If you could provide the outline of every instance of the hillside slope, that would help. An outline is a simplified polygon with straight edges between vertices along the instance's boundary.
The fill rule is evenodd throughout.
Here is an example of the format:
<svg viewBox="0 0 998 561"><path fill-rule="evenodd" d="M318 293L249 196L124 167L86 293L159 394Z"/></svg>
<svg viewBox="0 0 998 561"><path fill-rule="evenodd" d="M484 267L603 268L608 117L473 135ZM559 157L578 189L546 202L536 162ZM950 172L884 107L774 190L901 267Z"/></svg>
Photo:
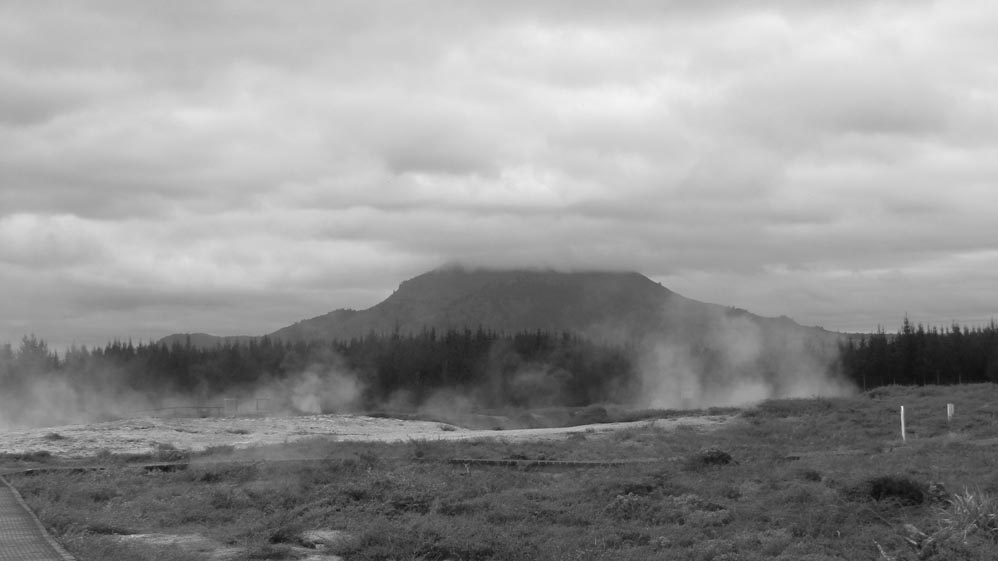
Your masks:
<svg viewBox="0 0 998 561"><path fill-rule="evenodd" d="M366 310L341 309L282 328L268 335L274 339L290 341L348 339L368 334L415 333L425 329L486 329L510 333L525 331L571 332L602 341L618 343L667 338L671 340L694 342L710 338L732 322L743 322L764 337L768 334L794 335L825 341L834 340L838 335L818 328L802 327L788 318L765 318L746 311L688 299L635 272L561 272L546 270L496 270L449 267L435 270L404 281L393 294L380 303ZM201 346L243 340L235 337L214 337L198 334L191 338L192 344ZM186 341L186 334L169 336L165 341Z"/></svg>
<svg viewBox="0 0 998 561"><path fill-rule="evenodd" d="M402 333L417 332L425 328L443 330L481 327L504 332L531 331L571 331L589 335L595 327L607 331L639 327L647 329L655 327L662 317L655 310L678 296L637 273L560 273L548 271L504 271L443 269L430 272L403 282L395 293L372 308L359 312L340 310L281 329L270 336L280 339L348 338L362 336L369 332L388 333L397 330Z"/></svg>

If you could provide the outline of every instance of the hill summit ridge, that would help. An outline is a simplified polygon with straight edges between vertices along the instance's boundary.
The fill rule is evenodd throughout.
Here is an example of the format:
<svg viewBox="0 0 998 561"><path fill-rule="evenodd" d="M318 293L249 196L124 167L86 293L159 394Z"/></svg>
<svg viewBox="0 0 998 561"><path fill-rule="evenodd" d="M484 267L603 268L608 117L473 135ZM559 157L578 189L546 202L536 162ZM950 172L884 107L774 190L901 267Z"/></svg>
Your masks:
<svg viewBox="0 0 998 561"><path fill-rule="evenodd" d="M568 272L551 269L498 269L457 265L447 265L406 280L386 299L365 310L340 309L287 326L269 334L269 338L286 341L345 340L370 334L409 334L432 328L439 331L483 328L508 333L528 331L570 332L592 338L620 342L661 335L694 339L705 334L719 317L736 316L757 323L789 329L805 329L788 318L764 318L742 310L690 300L635 271L584 270ZM165 338L164 342L183 341L183 333ZM198 344L206 345L211 341L199 333ZM218 344L236 338L216 338Z"/></svg>

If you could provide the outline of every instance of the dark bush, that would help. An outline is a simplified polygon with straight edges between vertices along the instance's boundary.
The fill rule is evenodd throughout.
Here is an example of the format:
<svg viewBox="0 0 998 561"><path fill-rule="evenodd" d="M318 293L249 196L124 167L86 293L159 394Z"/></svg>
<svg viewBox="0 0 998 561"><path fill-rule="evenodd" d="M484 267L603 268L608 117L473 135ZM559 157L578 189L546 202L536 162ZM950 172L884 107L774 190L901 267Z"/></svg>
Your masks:
<svg viewBox="0 0 998 561"><path fill-rule="evenodd" d="M299 559L299 557L290 546L283 544L277 544L265 543L252 548L245 552L245 559L250 560L269 561Z"/></svg>
<svg viewBox="0 0 998 561"><path fill-rule="evenodd" d="M303 530L299 525L292 523L278 524L274 529L270 531L267 542L270 544L278 544L303 545L303 540L301 536Z"/></svg>
<svg viewBox="0 0 998 561"><path fill-rule="evenodd" d="M123 527L97 521L89 523L85 526L84 531L89 534L106 535L129 535L135 533L131 530Z"/></svg>
<svg viewBox="0 0 998 561"><path fill-rule="evenodd" d="M697 453L687 458L683 465L684 469L691 471L716 466L721 466L736 463L730 454L719 449L711 447L701 450Z"/></svg>
<svg viewBox="0 0 998 561"><path fill-rule="evenodd" d="M94 502L99 503L107 502L119 496L119 493L117 488L111 485L105 484L101 484L93 487L87 493L88 498Z"/></svg>
<svg viewBox="0 0 998 561"><path fill-rule="evenodd" d="M893 501L903 505L919 505L926 501L928 486L909 477L894 475L873 477L865 480L851 490L853 495L859 498L868 498L877 501Z"/></svg>
<svg viewBox="0 0 998 561"><path fill-rule="evenodd" d="M816 470L805 468L807 469L802 469L797 472L798 477L804 481L815 482L819 482L823 479L821 473Z"/></svg>
<svg viewBox="0 0 998 561"><path fill-rule="evenodd" d="M190 459L190 452L177 449L174 445L167 443L157 443L156 446L155 457L157 461L170 462L175 462L186 461Z"/></svg>
<svg viewBox="0 0 998 561"><path fill-rule="evenodd" d="M38 450L36 451L28 451L23 453L17 454L8 453L0 454L0 460L10 460L22 462L47 462L52 460L52 453L47 450Z"/></svg>

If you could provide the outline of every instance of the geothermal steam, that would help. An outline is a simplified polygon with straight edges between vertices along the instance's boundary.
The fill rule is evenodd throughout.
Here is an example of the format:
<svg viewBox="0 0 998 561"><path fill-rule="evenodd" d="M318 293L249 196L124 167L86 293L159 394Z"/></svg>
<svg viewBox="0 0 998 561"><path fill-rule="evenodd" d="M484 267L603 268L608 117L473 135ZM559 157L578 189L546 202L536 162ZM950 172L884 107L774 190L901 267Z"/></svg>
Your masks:
<svg viewBox="0 0 998 561"><path fill-rule="evenodd" d="M838 377L834 371L838 350L833 342L808 336L799 330L763 325L745 316L718 312L709 322L708 336L703 341L691 341L678 337L651 338L645 342L637 360L641 391L638 405L649 408L680 409L748 405L772 398L845 396L854 390L851 384Z"/></svg>

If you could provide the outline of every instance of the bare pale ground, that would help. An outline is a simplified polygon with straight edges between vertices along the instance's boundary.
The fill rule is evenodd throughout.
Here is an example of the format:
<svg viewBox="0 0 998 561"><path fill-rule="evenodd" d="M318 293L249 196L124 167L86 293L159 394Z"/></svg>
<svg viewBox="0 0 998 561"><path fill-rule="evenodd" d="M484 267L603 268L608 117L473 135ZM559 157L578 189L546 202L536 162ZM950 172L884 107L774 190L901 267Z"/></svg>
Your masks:
<svg viewBox="0 0 998 561"><path fill-rule="evenodd" d="M634 427L652 427L667 430L682 426L688 426L706 429L718 426L730 420L731 416L697 416L618 423L583 425L570 427L498 430L470 430L439 422L404 420L341 414L298 416L185 418L139 418L99 423L16 430L0 432L0 453L22 454L30 452L45 451L62 458L88 457L104 450L116 454L138 454L154 451L164 445L171 445L181 450L200 451L213 446L231 446L245 448L284 443L319 437L345 441L370 441L393 442L412 440L455 440L485 438L497 438L509 441L532 441L563 438L573 433L603 433Z"/></svg>

